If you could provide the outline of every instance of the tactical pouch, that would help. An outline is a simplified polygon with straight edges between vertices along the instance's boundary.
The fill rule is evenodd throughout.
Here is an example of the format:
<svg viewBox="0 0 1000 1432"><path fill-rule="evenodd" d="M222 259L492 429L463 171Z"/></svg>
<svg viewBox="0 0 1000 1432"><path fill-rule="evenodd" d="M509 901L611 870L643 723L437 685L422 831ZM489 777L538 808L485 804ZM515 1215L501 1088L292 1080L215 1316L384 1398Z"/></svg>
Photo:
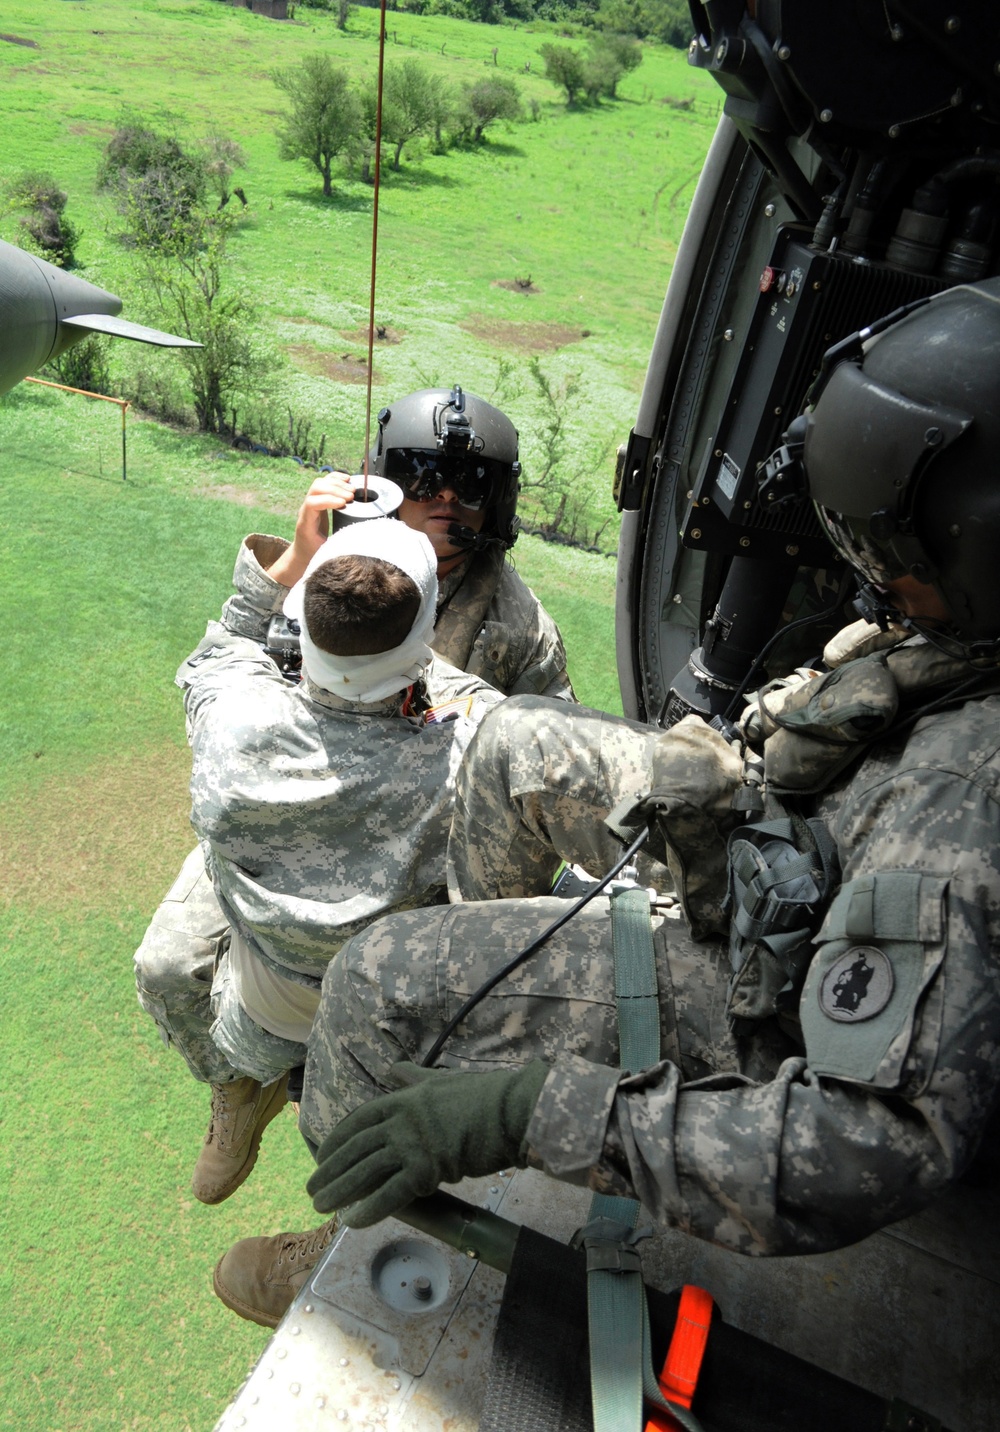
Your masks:
<svg viewBox="0 0 1000 1432"><path fill-rule="evenodd" d="M726 1009L738 1033L742 1021L757 1021L796 1005L801 984L812 954L812 938L821 921L829 897L840 875L836 847L820 819L796 822L785 818L737 828L728 840L730 874L730 957L733 970Z"/></svg>
<svg viewBox="0 0 1000 1432"><path fill-rule="evenodd" d="M891 727L898 710L898 687L882 658L856 661L797 685L765 687L758 696L758 718L764 739L766 781L772 792L806 793L823 789L879 735Z"/></svg>

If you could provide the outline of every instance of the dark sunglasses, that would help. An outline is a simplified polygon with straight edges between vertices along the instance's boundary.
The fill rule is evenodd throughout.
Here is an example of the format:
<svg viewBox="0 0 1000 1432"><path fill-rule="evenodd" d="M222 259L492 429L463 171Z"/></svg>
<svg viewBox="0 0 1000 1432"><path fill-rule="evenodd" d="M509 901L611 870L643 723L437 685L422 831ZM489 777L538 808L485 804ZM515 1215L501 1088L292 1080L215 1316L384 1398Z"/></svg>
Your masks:
<svg viewBox="0 0 1000 1432"><path fill-rule="evenodd" d="M457 457L418 449L396 448L386 452L385 476L396 482L410 499L419 502L433 501L444 489L452 492L460 505L471 511L477 511L489 505L493 491L493 478L490 461L464 455Z"/></svg>

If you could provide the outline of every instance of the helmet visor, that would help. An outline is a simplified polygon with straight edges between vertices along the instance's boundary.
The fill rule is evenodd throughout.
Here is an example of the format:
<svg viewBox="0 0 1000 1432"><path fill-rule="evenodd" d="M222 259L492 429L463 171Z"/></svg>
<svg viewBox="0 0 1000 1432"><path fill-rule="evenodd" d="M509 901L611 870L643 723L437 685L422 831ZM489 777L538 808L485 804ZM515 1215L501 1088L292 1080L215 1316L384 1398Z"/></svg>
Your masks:
<svg viewBox="0 0 1000 1432"><path fill-rule="evenodd" d="M502 489L503 478L510 467L495 460L465 453L457 455L416 448L391 448L386 451L384 465L385 476L397 483L411 500L422 502L434 500L444 491L451 491L460 505L471 511L476 511L489 507L496 493Z"/></svg>

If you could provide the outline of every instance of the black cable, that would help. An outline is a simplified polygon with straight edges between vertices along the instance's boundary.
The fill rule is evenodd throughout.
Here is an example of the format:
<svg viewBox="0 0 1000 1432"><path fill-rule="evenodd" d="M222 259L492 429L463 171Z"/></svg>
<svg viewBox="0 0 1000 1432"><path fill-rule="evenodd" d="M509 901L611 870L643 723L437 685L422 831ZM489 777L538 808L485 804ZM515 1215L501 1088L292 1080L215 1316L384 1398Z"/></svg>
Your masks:
<svg viewBox="0 0 1000 1432"><path fill-rule="evenodd" d="M649 826L643 828L618 862L589 890L553 922L534 940L485 981L465 1002L444 1028L421 1063L421 1067L432 1067L448 1038L467 1015L494 987L524 962L590 901L603 891L607 886L631 860L649 837Z"/></svg>

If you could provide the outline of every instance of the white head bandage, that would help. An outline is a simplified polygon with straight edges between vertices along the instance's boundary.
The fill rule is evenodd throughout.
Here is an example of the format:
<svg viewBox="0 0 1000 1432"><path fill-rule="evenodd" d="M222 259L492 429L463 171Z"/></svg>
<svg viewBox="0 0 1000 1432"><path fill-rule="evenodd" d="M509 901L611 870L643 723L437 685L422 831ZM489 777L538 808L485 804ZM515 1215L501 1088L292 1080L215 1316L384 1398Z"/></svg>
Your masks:
<svg viewBox="0 0 1000 1432"><path fill-rule="evenodd" d="M309 679L319 688L351 701L376 702L406 688L424 672L433 655L428 643L434 627L438 592L435 555L429 539L397 520L382 518L352 523L335 532L313 556L302 579L290 590L282 606L286 617L299 623L304 669ZM346 555L376 557L397 567L412 579L420 594L420 606L410 633L399 646L379 653L354 656L337 656L321 649L310 639L304 614L304 584L320 565Z"/></svg>

